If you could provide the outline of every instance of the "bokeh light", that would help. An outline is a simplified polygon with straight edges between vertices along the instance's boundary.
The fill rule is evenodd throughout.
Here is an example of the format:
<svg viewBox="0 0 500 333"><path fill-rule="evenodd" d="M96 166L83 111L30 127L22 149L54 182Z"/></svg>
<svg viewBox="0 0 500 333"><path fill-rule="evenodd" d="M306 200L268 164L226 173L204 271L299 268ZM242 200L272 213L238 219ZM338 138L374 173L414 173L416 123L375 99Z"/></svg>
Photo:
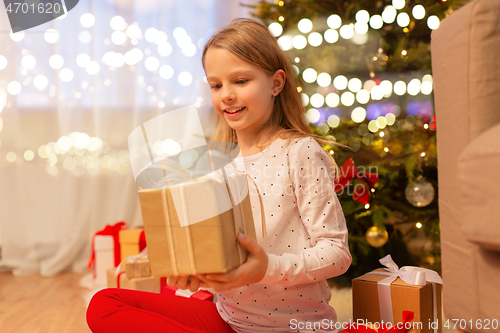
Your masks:
<svg viewBox="0 0 500 333"><path fill-rule="evenodd" d="M57 30L53 29L48 29L44 34L44 38L48 43L52 44L58 41L59 37L59 34Z"/></svg>
<svg viewBox="0 0 500 333"><path fill-rule="evenodd" d="M370 16L368 11L364 10L360 10L356 13L355 17L356 21L362 23L368 23L369 21Z"/></svg>
<svg viewBox="0 0 500 333"><path fill-rule="evenodd" d="M22 57L21 62L22 67L26 69L31 70L35 67L36 63L36 60L34 56L32 55L26 55Z"/></svg>
<svg viewBox="0 0 500 333"><path fill-rule="evenodd" d="M88 28L92 27L94 25L95 21L95 17L90 13L84 13L80 18L80 22L83 27Z"/></svg>
<svg viewBox="0 0 500 333"><path fill-rule="evenodd" d="M277 22L274 22L270 24L268 28L271 33L274 37L277 37L281 35L283 31L283 28L281 24Z"/></svg>
<svg viewBox="0 0 500 333"><path fill-rule="evenodd" d="M346 106L350 106L354 104L355 99L355 95L353 93L349 92L345 92L341 95L340 99L341 103Z"/></svg>
<svg viewBox="0 0 500 333"><path fill-rule="evenodd" d="M334 15L330 15L327 19L327 24L330 28L335 29L339 29L342 24L342 20L340 16L336 14L332 14Z"/></svg>
<svg viewBox="0 0 500 333"><path fill-rule="evenodd" d="M346 77L342 75L338 75L334 80L333 83L334 87L339 90L345 90L348 84L348 81Z"/></svg>
<svg viewBox="0 0 500 333"><path fill-rule="evenodd" d="M415 5L412 10L412 14L414 18L419 20L424 18L426 14L425 8L421 5Z"/></svg>
<svg viewBox="0 0 500 333"><path fill-rule="evenodd" d="M369 25L374 29L378 29L382 28L383 24L383 20L381 16L379 15L374 15L370 18L369 23Z"/></svg>
<svg viewBox="0 0 500 333"><path fill-rule="evenodd" d="M440 24L440 21L438 17L434 15L431 16L430 15L427 21L427 24L430 29L434 30L438 28Z"/></svg>
<svg viewBox="0 0 500 333"><path fill-rule="evenodd" d="M110 25L112 29L119 31L125 30L126 26L126 23L123 17L116 15L118 16L114 16L110 21Z"/></svg>
<svg viewBox="0 0 500 333"><path fill-rule="evenodd" d="M74 76L74 74L72 70L68 68L63 68L65 69L60 70L59 74L59 78L64 82L68 82L72 80Z"/></svg>
<svg viewBox="0 0 500 333"><path fill-rule="evenodd" d="M325 99L324 99L323 95L322 95L318 93L314 93L310 98L309 103L315 108L319 108L323 106L324 104Z"/></svg>
<svg viewBox="0 0 500 333"><path fill-rule="evenodd" d="M122 31L114 31L111 36L111 41L116 45L122 45L127 39L127 38L126 34Z"/></svg>
<svg viewBox="0 0 500 333"><path fill-rule="evenodd" d="M161 78L165 79L169 79L173 76L174 72L173 68L171 66L167 65L164 65L160 67L159 74Z"/></svg>
<svg viewBox="0 0 500 333"><path fill-rule="evenodd" d="M330 115L328 118L327 122L330 127L335 128L340 124L340 118L336 115Z"/></svg>
<svg viewBox="0 0 500 333"><path fill-rule="evenodd" d="M385 8L382 13L382 18L385 23L390 24L394 22L396 18L397 12L396 8L394 6L390 5L386 7Z"/></svg>
<svg viewBox="0 0 500 333"><path fill-rule="evenodd" d="M317 78L317 73L314 69L310 68L308 68L303 71L302 76L305 82L310 83L314 82Z"/></svg>
<svg viewBox="0 0 500 333"><path fill-rule="evenodd" d="M410 18L408 14L403 12L404 13L399 13L397 16L397 24L401 27L407 27L410 23Z"/></svg>
<svg viewBox="0 0 500 333"><path fill-rule="evenodd" d="M359 123L363 122L365 120L366 116L366 110L362 107L356 107L351 113L351 118L354 122Z"/></svg>
<svg viewBox="0 0 500 333"><path fill-rule="evenodd" d="M349 39L353 37L354 33L354 26L351 24L347 25L345 25L340 28L339 33L341 37L345 39Z"/></svg>
<svg viewBox="0 0 500 333"><path fill-rule="evenodd" d="M151 57L146 58L145 63L144 63L147 70L152 71L154 71L158 69L160 64L159 59L153 56L149 56Z"/></svg>
<svg viewBox="0 0 500 333"><path fill-rule="evenodd" d="M304 36L300 35L298 35L293 37L292 42L293 47L297 49L304 49L307 44L307 40Z"/></svg>
<svg viewBox="0 0 500 333"><path fill-rule="evenodd" d="M88 31L81 31L79 35L79 41L84 44L90 43L92 39L92 36L90 32Z"/></svg>
<svg viewBox="0 0 500 333"><path fill-rule="evenodd" d="M356 78L353 78L348 81L348 88L351 92L355 93L359 91L362 87L362 82L360 79Z"/></svg>
<svg viewBox="0 0 500 333"><path fill-rule="evenodd" d="M49 59L49 65L54 69L58 69L62 67L64 63L64 60L62 56L58 54L53 54Z"/></svg>
<svg viewBox="0 0 500 333"><path fill-rule="evenodd" d="M329 29L325 31L324 36L325 41L329 43L333 43L337 42L339 38L339 34L336 30L332 29Z"/></svg>
<svg viewBox="0 0 500 333"><path fill-rule="evenodd" d="M34 78L33 83L36 88L41 91L48 85L48 81L47 77L41 74L39 75L38 75Z"/></svg>
<svg viewBox="0 0 500 333"><path fill-rule="evenodd" d="M312 32L314 33L309 34L308 39L309 44L314 47L321 45L323 38L321 34L317 32Z"/></svg>
<svg viewBox="0 0 500 333"><path fill-rule="evenodd" d="M11 29L10 34L10 38L14 41L21 41L25 36L25 30L14 33L13 33Z"/></svg>
<svg viewBox="0 0 500 333"><path fill-rule="evenodd" d="M406 83L403 81L398 81L394 83L394 93L399 96L401 96L405 94L406 92Z"/></svg>
<svg viewBox="0 0 500 333"><path fill-rule="evenodd" d="M361 104L367 104L370 99L370 92L364 89L360 89L356 94L356 100Z"/></svg>
<svg viewBox="0 0 500 333"><path fill-rule="evenodd" d="M340 102L340 98L338 94L334 93L329 93L326 97L326 104L330 107L336 107L338 106Z"/></svg>
<svg viewBox="0 0 500 333"><path fill-rule="evenodd" d="M331 82L331 76L327 73L320 73L317 77L317 82L319 86L323 87L327 87Z"/></svg>
<svg viewBox="0 0 500 333"><path fill-rule="evenodd" d="M188 72L184 71L179 74L178 79L179 84L183 85L181 86L186 86L190 85L193 79L191 74Z"/></svg>
<svg viewBox="0 0 500 333"><path fill-rule="evenodd" d="M22 84L17 81L12 81L8 83L7 88L7 92L12 95L16 95L20 93L22 89Z"/></svg>
<svg viewBox="0 0 500 333"><path fill-rule="evenodd" d="M311 31L313 27L312 21L306 18L302 18L298 23L298 27L299 31L303 33L307 33Z"/></svg>

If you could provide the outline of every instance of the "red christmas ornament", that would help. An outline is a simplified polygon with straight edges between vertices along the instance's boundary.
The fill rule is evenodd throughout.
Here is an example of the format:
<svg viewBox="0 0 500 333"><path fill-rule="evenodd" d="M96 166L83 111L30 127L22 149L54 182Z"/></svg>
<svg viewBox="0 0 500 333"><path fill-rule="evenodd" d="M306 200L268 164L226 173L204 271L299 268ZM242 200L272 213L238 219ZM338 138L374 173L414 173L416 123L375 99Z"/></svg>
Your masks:
<svg viewBox="0 0 500 333"><path fill-rule="evenodd" d="M358 202L366 204L369 202L370 194L370 190L378 180L379 177L378 174L364 173L358 172L358 171L351 157L343 165L341 169L342 174L339 178L335 183L335 192L339 191L346 187L349 183L355 179L358 179L358 184L356 184L353 195L353 199Z"/></svg>

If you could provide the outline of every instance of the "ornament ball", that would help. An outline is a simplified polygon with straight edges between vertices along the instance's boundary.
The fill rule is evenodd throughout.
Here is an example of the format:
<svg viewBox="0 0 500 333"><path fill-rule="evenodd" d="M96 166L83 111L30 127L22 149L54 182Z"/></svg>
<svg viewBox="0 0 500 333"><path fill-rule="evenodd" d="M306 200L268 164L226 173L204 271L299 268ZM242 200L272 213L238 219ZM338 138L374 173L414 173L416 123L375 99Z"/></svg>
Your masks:
<svg viewBox="0 0 500 333"><path fill-rule="evenodd" d="M371 226L367 231L365 235L367 241L370 246L375 247L381 247L387 243L388 239L388 232L384 229L382 229L376 226Z"/></svg>
<svg viewBox="0 0 500 333"><path fill-rule="evenodd" d="M434 188L430 182L424 177L420 175L414 180L412 184L407 186L405 190L405 197L409 203L416 207L424 207L428 205L433 201L435 194Z"/></svg>

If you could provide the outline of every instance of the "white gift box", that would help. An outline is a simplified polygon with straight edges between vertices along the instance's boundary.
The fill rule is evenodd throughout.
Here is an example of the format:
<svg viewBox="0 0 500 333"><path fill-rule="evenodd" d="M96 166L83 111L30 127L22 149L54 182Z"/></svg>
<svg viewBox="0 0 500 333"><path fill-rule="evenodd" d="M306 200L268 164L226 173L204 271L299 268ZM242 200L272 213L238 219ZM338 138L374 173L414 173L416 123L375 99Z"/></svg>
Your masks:
<svg viewBox="0 0 500 333"><path fill-rule="evenodd" d="M95 272L94 277L94 283L99 284L105 285L107 282L107 270L111 268L115 268L115 258L114 239L112 235L96 235L94 239L94 245L95 257L94 268Z"/></svg>

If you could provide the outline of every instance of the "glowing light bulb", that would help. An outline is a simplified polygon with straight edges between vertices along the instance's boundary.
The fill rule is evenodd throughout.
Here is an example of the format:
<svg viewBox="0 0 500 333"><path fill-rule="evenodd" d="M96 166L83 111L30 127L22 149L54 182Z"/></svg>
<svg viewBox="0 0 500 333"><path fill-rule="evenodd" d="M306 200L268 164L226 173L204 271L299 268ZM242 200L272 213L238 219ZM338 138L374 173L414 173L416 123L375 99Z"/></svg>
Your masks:
<svg viewBox="0 0 500 333"><path fill-rule="evenodd" d="M274 22L270 24L268 28L269 30L273 36L277 37L281 35L283 31L283 28L281 24L277 22Z"/></svg>

